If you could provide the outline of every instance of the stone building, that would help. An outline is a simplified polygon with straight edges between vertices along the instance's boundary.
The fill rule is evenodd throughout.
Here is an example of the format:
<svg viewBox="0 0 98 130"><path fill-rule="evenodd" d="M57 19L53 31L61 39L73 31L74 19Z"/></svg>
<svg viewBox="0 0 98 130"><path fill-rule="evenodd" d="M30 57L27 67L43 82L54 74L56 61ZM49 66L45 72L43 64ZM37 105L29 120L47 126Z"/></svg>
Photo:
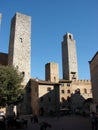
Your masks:
<svg viewBox="0 0 98 130"><path fill-rule="evenodd" d="M45 80L41 80L36 78L35 79L31 78L28 83L26 87L26 101L25 99L26 112L29 113L44 115L45 113L45 115L52 114L53 112L57 113L59 110L60 105L59 101L60 97L59 93L60 85L59 80L58 65L57 63L51 62L52 63L47 63L45 66L45 75L46 79Z"/></svg>
<svg viewBox="0 0 98 130"><path fill-rule="evenodd" d="M70 33L66 33L66 35L64 35L62 45L62 61L63 75L63 79L58 81L60 82L58 83L61 83L60 90L60 99L61 107L68 107L69 105L71 106L70 107L75 109L76 108L78 107L78 102L84 103L80 101L84 101L82 99L86 100L90 98L92 98L91 84L90 80L82 80L78 79L78 67L77 56L76 45L76 41L74 39L73 35ZM79 98L75 98L74 104L72 103L74 99L73 98L73 97L77 96L76 92L79 92L79 94L82 98L81 97L79 101ZM70 99L71 100L71 104L70 104L69 103ZM82 103L81 106L83 105Z"/></svg>
<svg viewBox="0 0 98 130"><path fill-rule="evenodd" d="M81 110L82 109L84 101L93 97L92 96L91 84L90 80L73 80L75 81L69 80L60 80L59 83L61 84L60 87L60 108L64 108L68 107L66 108L71 108L72 110L77 108L81 106Z"/></svg>
<svg viewBox="0 0 98 130"><path fill-rule="evenodd" d="M57 83L56 83L48 81L36 79L30 79L30 80L27 85L26 88L26 99L30 99L28 100L30 101L26 100L25 104L26 106L26 111L27 113L31 113L39 115L40 113L40 115L44 115L45 113L45 115L52 114L53 112L57 113L59 110L59 85L61 84Z"/></svg>
<svg viewBox="0 0 98 130"><path fill-rule="evenodd" d="M9 49L8 54L0 53L0 64L5 65L11 65L17 68L24 78L23 84L25 89L24 102L18 106L18 112L22 113L23 114L32 114L30 113L39 114L46 114L54 112L57 112L60 108L64 108L69 107L70 103L70 98L72 103L73 101L73 107L71 106L73 108L77 108L78 106L74 104L78 104L78 102L81 102L81 107L83 103L81 99L85 100L89 98L92 98L91 83L90 81L86 80L78 80L78 67L76 49L76 43L71 33L65 33L67 34L63 37L62 48L62 60L63 74L63 78L59 80L59 67L57 63L52 62L48 62L45 66L45 80L35 79L36 78L31 78L30 74L31 72L31 17L20 13L16 13L11 22L11 29L10 34ZM74 98L75 100L72 98L78 91L82 98ZM20 106L22 105L23 107Z"/></svg>
<svg viewBox="0 0 98 130"><path fill-rule="evenodd" d="M91 61L89 61L90 68L90 72L91 78L92 88L93 100L95 104L98 104L98 51L97 51L93 58L92 57Z"/></svg>

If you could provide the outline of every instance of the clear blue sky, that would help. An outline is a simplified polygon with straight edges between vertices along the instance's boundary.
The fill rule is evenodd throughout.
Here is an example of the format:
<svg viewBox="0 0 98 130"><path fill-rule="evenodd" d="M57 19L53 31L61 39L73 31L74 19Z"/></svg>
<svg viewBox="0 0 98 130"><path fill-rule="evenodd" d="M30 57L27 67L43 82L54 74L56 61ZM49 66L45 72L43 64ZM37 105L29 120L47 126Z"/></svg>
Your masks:
<svg viewBox="0 0 98 130"><path fill-rule="evenodd" d="M7 53L8 51L9 40L10 30L10 23L12 18L16 12L19 12L28 15L32 17L32 31L31 42L32 46L31 61L31 76L35 78L36 76L40 79L45 79L45 64L49 62L55 62L59 64L59 77L62 78L62 66L61 47L61 43L63 39L63 36L68 32L72 33L76 41L77 55L78 59L78 63L79 79L90 79L90 72L89 65L88 61L90 61L98 50L98 0L7 0L0 0L0 11L2 14L2 20L0 32L0 52L4 52Z"/></svg>

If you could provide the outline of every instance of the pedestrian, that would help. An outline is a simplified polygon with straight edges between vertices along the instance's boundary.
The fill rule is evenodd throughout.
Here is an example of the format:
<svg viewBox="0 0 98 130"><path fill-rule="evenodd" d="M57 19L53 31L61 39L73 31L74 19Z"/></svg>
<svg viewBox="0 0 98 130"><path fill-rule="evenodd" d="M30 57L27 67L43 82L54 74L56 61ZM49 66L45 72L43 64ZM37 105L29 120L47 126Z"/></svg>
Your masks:
<svg viewBox="0 0 98 130"><path fill-rule="evenodd" d="M97 116L95 112L92 112L91 114L91 118L92 130L97 130Z"/></svg>
<svg viewBox="0 0 98 130"><path fill-rule="evenodd" d="M34 123L38 123L38 119L37 115L34 115L33 117Z"/></svg>
<svg viewBox="0 0 98 130"><path fill-rule="evenodd" d="M30 117L31 123L32 123L34 118L32 114Z"/></svg>

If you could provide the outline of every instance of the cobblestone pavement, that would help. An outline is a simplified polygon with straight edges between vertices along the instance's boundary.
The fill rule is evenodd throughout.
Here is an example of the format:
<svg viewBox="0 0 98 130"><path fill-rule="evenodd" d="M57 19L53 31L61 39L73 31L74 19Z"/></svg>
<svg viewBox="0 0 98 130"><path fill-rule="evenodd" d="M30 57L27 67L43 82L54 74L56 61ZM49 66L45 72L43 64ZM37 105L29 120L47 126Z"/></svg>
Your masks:
<svg viewBox="0 0 98 130"><path fill-rule="evenodd" d="M57 118L59 117L50 117L52 118L48 117L39 117L39 123L35 124L30 122L30 118L29 117L25 117L25 119L28 119L28 128L18 129L16 130L40 130L40 123L43 121L45 121L51 124L52 126L51 128L47 128L47 130L91 130L91 125L90 118L88 117L84 117L76 115L68 115L70 116L65 116L61 117Z"/></svg>

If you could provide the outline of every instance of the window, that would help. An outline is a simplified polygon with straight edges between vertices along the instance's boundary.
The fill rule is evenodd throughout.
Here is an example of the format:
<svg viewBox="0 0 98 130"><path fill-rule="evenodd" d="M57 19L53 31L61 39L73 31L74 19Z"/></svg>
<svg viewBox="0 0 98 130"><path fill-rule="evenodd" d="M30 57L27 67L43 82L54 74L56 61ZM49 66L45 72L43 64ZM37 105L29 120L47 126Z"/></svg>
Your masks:
<svg viewBox="0 0 98 130"><path fill-rule="evenodd" d="M23 72L25 71L21 72L21 76L24 77L25 76L25 72Z"/></svg>
<svg viewBox="0 0 98 130"><path fill-rule="evenodd" d="M70 86L70 83L67 83L67 86Z"/></svg>
<svg viewBox="0 0 98 130"><path fill-rule="evenodd" d="M64 90L61 90L61 93L64 93Z"/></svg>
<svg viewBox="0 0 98 130"><path fill-rule="evenodd" d="M84 89L84 93L86 94L87 93L87 89L85 87Z"/></svg>
<svg viewBox="0 0 98 130"><path fill-rule="evenodd" d="M47 91L51 91L51 88L49 87L48 86Z"/></svg>
<svg viewBox="0 0 98 130"><path fill-rule="evenodd" d="M61 85L63 88L64 84L64 83L62 83Z"/></svg>
<svg viewBox="0 0 98 130"><path fill-rule="evenodd" d="M63 103L65 100L65 98L63 97L61 99Z"/></svg>
<svg viewBox="0 0 98 130"><path fill-rule="evenodd" d="M20 40L21 44L23 41L23 39L21 37Z"/></svg>
<svg viewBox="0 0 98 130"><path fill-rule="evenodd" d="M56 77L54 77L54 81L56 81Z"/></svg>
<svg viewBox="0 0 98 130"><path fill-rule="evenodd" d="M69 35L69 39L71 39L71 35Z"/></svg>
<svg viewBox="0 0 98 130"><path fill-rule="evenodd" d="M67 93L70 93L70 90L67 90Z"/></svg>
<svg viewBox="0 0 98 130"><path fill-rule="evenodd" d="M80 89L78 87L75 91L76 94L80 94Z"/></svg>

